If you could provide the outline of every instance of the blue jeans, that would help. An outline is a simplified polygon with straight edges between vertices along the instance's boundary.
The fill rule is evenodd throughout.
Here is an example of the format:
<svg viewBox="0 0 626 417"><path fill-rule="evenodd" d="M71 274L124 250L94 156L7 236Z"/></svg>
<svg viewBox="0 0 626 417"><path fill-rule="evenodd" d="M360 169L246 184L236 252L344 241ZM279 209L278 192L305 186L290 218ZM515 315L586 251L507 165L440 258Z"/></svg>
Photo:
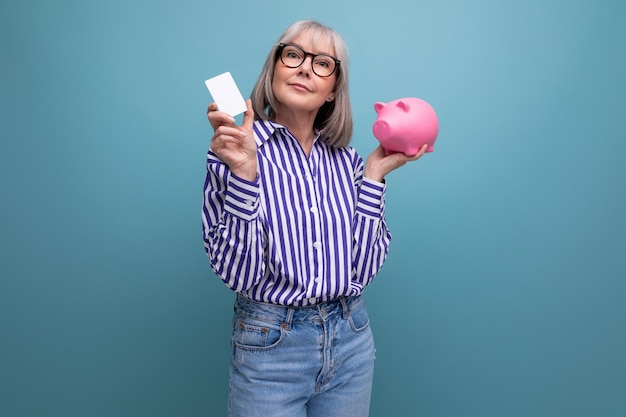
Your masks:
<svg viewBox="0 0 626 417"><path fill-rule="evenodd" d="M232 353L230 369L229 417L368 417L373 376L375 349L368 316L363 299L359 296L341 298L337 300L308 307L287 307L250 301L239 295L235 303L232 338Z"/></svg>

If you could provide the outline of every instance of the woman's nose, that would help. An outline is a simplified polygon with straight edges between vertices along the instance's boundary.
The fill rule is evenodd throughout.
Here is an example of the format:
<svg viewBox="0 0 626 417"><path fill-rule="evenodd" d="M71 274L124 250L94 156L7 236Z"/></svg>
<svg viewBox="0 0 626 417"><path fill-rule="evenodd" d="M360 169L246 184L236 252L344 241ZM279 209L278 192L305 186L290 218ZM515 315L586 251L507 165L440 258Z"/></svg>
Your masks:
<svg viewBox="0 0 626 417"><path fill-rule="evenodd" d="M301 71L305 73L310 74L312 70L312 62L313 58L309 56L306 56L300 67Z"/></svg>

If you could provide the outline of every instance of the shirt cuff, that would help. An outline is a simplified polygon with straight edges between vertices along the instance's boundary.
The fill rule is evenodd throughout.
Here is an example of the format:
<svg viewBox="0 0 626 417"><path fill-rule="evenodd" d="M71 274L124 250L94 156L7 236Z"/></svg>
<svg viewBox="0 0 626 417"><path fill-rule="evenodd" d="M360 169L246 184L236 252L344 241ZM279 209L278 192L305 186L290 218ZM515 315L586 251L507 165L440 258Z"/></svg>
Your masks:
<svg viewBox="0 0 626 417"><path fill-rule="evenodd" d="M358 197L356 208L356 211L361 214L371 217L380 218L384 211L384 197L386 188L386 184L375 181L368 178L363 178L363 180Z"/></svg>
<svg viewBox="0 0 626 417"><path fill-rule="evenodd" d="M258 216L259 200L259 182L258 177L253 181L249 181L241 178L231 173L227 181L227 186L226 190L224 207L226 211L245 221L249 221L254 219Z"/></svg>
<svg viewBox="0 0 626 417"><path fill-rule="evenodd" d="M350 284L350 296L357 296L363 293L363 285L355 281L351 281Z"/></svg>

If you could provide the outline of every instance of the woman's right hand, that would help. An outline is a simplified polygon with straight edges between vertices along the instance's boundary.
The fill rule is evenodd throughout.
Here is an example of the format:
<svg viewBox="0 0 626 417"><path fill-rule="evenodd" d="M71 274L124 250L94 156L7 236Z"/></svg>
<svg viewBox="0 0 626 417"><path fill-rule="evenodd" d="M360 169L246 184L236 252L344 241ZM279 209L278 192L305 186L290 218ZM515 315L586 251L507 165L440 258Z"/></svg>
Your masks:
<svg viewBox="0 0 626 417"><path fill-rule="evenodd" d="M235 175L249 181L253 181L257 175L257 146L253 134L254 113L250 99L246 100L247 110L244 114L242 125L238 127L235 123L235 119L227 113L217 110L217 103L211 103L207 110L208 119L214 130L214 134L211 140L211 150L217 155L228 165L231 172Z"/></svg>

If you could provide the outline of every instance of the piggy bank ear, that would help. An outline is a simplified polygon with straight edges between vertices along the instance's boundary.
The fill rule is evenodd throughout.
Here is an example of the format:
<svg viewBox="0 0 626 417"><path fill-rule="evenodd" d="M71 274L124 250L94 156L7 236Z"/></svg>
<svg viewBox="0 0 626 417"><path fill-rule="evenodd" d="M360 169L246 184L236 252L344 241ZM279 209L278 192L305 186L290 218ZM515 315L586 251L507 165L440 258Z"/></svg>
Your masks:
<svg viewBox="0 0 626 417"><path fill-rule="evenodd" d="M410 109L409 103L404 100L399 100L396 104L396 106L405 112L407 112L408 113Z"/></svg>
<svg viewBox="0 0 626 417"><path fill-rule="evenodd" d="M379 113L381 109L385 106L385 104L381 102L377 102L374 104L374 108L377 114Z"/></svg>

